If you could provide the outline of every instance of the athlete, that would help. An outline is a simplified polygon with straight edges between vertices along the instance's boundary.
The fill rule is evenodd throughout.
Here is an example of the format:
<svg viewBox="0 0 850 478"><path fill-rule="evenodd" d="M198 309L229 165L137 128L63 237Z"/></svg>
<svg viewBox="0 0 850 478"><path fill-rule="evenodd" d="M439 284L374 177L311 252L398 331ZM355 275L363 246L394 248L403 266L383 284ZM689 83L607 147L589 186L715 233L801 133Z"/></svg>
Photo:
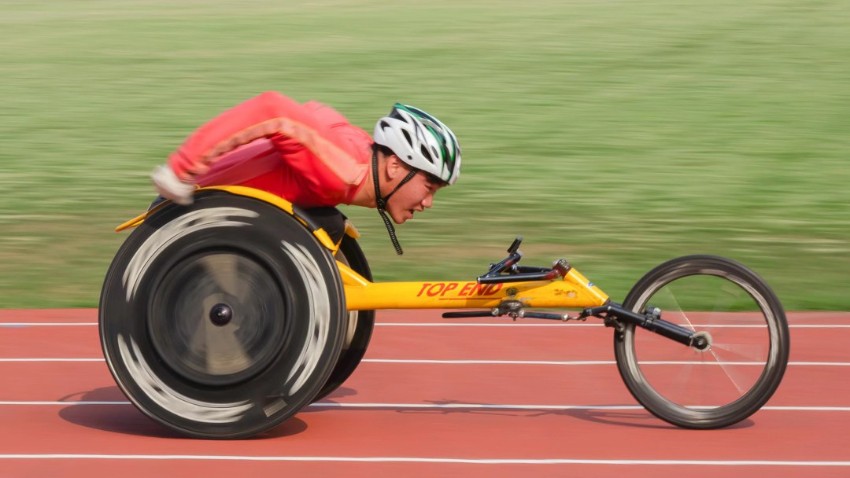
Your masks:
<svg viewBox="0 0 850 478"><path fill-rule="evenodd" d="M160 196L183 205L191 204L195 187L221 184L249 186L275 194L302 208L326 208L343 204L377 208L386 225L397 252L402 253L387 215L398 225L432 206L434 194L441 188L454 183L460 174L461 152L456 136L444 123L418 108L396 103L388 115L378 120L372 137L329 106L312 101L303 104L277 92L265 92L220 114L193 132L178 149L170 155L166 164L155 169L151 177Z"/></svg>

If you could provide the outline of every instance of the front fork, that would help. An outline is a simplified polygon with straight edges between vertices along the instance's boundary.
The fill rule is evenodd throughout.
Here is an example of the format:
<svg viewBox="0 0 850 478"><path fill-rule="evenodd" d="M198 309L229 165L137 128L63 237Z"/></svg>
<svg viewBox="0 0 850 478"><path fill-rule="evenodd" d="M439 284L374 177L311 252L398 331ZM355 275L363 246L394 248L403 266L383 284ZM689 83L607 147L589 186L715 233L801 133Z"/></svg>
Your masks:
<svg viewBox="0 0 850 478"><path fill-rule="evenodd" d="M690 347L694 347L698 350L707 350L711 344L711 336L705 332L697 332L662 319L660 309L648 306L643 314L628 310L616 303L610 303L602 306L584 309L577 318L582 320L591 316L602 318L606 326L614 327L619 333L623 331L623 323L630 323Z"/></svg>

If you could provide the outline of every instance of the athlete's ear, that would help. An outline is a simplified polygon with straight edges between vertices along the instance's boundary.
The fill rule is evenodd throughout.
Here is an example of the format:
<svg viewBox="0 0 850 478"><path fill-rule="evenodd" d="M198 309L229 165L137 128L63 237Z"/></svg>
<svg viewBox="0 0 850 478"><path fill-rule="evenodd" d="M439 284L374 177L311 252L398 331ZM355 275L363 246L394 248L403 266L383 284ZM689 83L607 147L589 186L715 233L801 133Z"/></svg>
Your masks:
<svg viewBox="0 0 850 478"><path fill-rule="evenodd" d="M385 167L386 171L387 178L391 180L397 177L402 177L407 174L408 171L404 164L396 155L392 154L387 156L386 165Z"/></svg>

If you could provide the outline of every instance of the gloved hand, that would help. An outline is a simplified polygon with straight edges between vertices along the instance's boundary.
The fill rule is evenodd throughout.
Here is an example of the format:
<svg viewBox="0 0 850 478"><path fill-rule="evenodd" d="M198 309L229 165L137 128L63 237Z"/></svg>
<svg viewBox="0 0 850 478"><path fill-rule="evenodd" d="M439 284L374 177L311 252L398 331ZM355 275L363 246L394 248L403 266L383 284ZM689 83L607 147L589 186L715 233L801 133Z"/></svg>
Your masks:
<svg viewBox="0 0 850 478"><path fill-rule="evenodd" d="M196 188L194 185L180 181L171 168L166 165L156 167L152 174L151 178L157 190L161 196L174 202L181 205L190 205L193 201L193 193Z"/></svg>

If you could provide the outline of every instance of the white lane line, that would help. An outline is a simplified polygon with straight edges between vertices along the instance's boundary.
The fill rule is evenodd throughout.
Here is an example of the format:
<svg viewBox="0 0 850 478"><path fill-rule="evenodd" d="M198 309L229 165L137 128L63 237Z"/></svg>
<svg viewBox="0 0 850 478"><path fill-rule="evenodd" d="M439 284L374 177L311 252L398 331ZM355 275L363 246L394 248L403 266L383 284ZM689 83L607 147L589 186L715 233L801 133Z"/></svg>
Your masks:
<svg viewBox="0 0 850 478"><path fill-rule="evenodd" d="M128 401L0 401L0 406L102 406L119 405L123 406L132 404Z"/></svg>
<svg viewBox="0 0 850 478"><path fill-rule="evenodd" d="M613 410L617 411L644 410L643 406L637 405L531 405L497 404L451 403L442 404L438 403L418 404L370 403L351 403L317 402L308 406L308 408L348 408L371 409L460 409L513 410L553 410L557 411L578 410ZM816 406L764 406L759 410L782 411L831 411L850 412L850 407ZM692 408L711 408L702 406Z"/></svg>
<svg viewBox="0 0 850 478"><path fill-rule="evenodd" d="M545 365L578 366L616 365L615 361L611 360L605 361L538 361L500 360L442 360L420 359L363 359L362 362L375 363L410 364L442 364L463 365L467 364L480 365ZM764 366L764 362L747 362L685 361L642 361L641 365L725 365L734 366ZM788 362L788 366L850 366L850 362L792 362Z"/></svg>
<svg viewBox="0 0 850 478"><path fill-rule="evenodd" d="M395 323L391 322L377 323L374 326L404 327L562 327L566 326L573 327L586 327L605 328L604 324L600 322L596 322L591 320L591 322L583 322L579 323L573 322L535 323L518 323L514 322L500 323ZM699 324L699 328L765 328L765 324L724 324ZM850 328L850 324L789 324L789 328ZM689 324L678 324L685 326Z"/></svg>
<svg viewBox="0 0 850 478"><path fill-rule="evenodd" d="M306 409L361 409L390 410L497 410L536 411L547 410L551 411L592 410L625 411L644 410L641 405L583 405L503 404L451 403L351 403L317 402L307 406ZM83 401L0 401L0 406L127 406L132 404L128 401ZM850 407L834 406L764 406L759 410L766 411L821 412L850 412ZM704 406L695 408L709 408Z"/></svg>
<svg viewBox="0 0 850 478"><path fill-rule="evenodd" d="M489 360L467 359L448 359L444 360L432 359L363 359L362 363L405 364L450 365L542 365L565 366L605 366L616 365L616 361L610 360L590 361L586 360L570 361L520 360ZM85 363L90 362L101 363L106 361L102 358L0 358L0 363ZM763 362L721 362L683 361L643 361L640 365L696 365L763 366ZM787 366L846 367L850 366L850 362L814 362L790 361Z"/></svg>
<svg viewBox="0 0 850 478"><path fill-rule="evenodd" d="M516 323L512 322L502 323L404 323L385 322L374 324L378 327L562 327L566 326L573 327L586 327L603 328L604 324L591 322L587 323L563 322L551 323ZM98 326L97 322L0 322L0 328L54 327ZM796 329L812 328L821 329L850 329L850 324L789 324L789 328ZM701 324L700 328L763 328L765 325L755 324L751 325L743 324L738 325L730 324Z"/></svg>
<svg viewBox="0 0 850 478"><path fill-rule="evenodd" d="M104 454L0 454L1 460L159 460L182 461L224 461L267 462L341 462L374 463L421 463L444 464L497 465L634 465L657 466L719 466L723 467L736 466L786 467L850 467L850 461L786 460L681 460L603 459L559 458L534 459L516 458L489 459L485 458L408 457L302 456L260 456L206 455Z"/></svg>
<svg viewBox="0 0 850 478"><path fill-rule="evenodd" d="M0 363L66 363L79 362L105 362L105 359L101 358L0 358Z"/></svg>

